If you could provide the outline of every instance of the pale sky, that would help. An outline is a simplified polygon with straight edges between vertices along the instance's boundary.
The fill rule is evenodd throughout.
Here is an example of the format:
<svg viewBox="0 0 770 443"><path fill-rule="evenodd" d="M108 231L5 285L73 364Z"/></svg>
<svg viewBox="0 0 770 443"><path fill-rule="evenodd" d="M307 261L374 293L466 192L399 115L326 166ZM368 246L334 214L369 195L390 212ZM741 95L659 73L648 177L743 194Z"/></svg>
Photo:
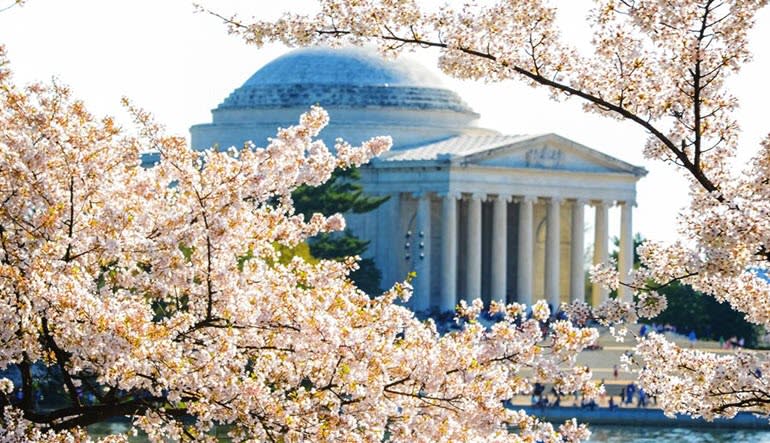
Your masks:
<svg viewBox="0 0 770 443"><path fill-rule="evenodd" d="M190 125L211 121L210 111L260 67L285 52L286 48L276 45L258 49L228 35L224 26L210 15L194 14L190 0L29 0L25 7L13 7L0 13L0 43L6 45L17 81L24 83L56 77L59 82L67 84L95 115L110 114L129 124L119 102L122 96L128 96L138 105L150 111L173 133L187 136ZM508 134L533 134L553 132L636 165L645 167L650 173L638 183L638 206L634 214L634 231L648 238L670 241L676 238L676 214L687 202L686 183L674 167L643 159L641 151L647 136L633 125L584 113L575 99L562 104L549 101L547 92L514 82L491 84L455 80L444 77L444 85L456 91L481 115L481 125ZM747 159L770 128L766 110L769 97L767 83L770 66L770 9L766 8L758 16L757 25L750 35L755 60L727 83L742 103L737 117L743 129L741 137L742 160ZM210 0L200 2L225 13L239 11L246 17L271 18L284 11L308 11L314 3L308 0ZM566 12L559 16L571 41L586 42L590 33L584 19L591 2L587 0L561 0L554 2ZM435 72L435 53L422 51L410 56ZM619 210L610 212L612 236L619 233ZM13 1L0 0L0 10Z"/></svg>

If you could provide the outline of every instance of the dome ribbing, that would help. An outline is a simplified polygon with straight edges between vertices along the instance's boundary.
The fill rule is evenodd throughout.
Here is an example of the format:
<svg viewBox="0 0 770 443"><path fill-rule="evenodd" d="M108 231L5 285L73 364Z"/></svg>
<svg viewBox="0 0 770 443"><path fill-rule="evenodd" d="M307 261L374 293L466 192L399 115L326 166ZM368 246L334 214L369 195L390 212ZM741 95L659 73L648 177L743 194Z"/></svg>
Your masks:
<svg viewBox="0 0 770 443"><path fill-rule="evenodd" d="M458 112L473 112L455 92L440 87L440 80L420 65L397 60L391 61L360 49L342 49L310 48L291 52L267 64L250 77L243 85L234 91L219 105L218 109L266 108L282 108L318 104L328 107L355 108L391 108L448 110Z"/></svg>

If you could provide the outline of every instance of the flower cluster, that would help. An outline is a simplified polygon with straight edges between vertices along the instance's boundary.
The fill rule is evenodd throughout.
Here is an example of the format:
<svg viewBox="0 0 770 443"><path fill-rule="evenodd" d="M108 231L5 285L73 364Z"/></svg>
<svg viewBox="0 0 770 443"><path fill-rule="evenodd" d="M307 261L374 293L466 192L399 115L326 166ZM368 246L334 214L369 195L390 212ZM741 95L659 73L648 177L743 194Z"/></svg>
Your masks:
<svg viewBox="0 0 770 443"><path fill-rule="evenodd" d="M620 284L619 274L617 268L617 263L610 261L606 263L602 263L592 266L589 272L590 280L595 283L598 283L607 288L613 290L617 290Z"/></svg>
<svg viewBox="0 0 770 443"><path fill-rule="evenodd" d="M580 326L585 325L589 320L593 318L593 312L590 306L583 301L575 301L569 304L565 304L563 309L573 323Z"/></svg>
<svg viewBox="0 0 770 443"><path fill-rule="evenodd" d="M506 321L514 321L525 314L527 309L526 305L519 303L513 303L505 304L492 299L489 309L490 315L503 314Z"/></svg>
<svg viewBox="0 0 770 443"><path fill-rule="evenodd" d="M543 300L538 300L532 307L532 317L539 321L546 321L550 316L550 309L547 301Z"/></svg>
<svg viewBox="0 0 770 443"><path fill-rule="evenodd" d="M592 310L595 317L602 325L610 325L626 323L636 323L638 318L636 308L634 304L628 302L624 302L616 299L608 299Z"/></svg>
<svg viewBox="0 0 770 443"><path fill-rule="evenodd" d="M638 316L642 318L653 319L667 308L667 299L654 291L649 292L644 292L640 294L636 305Z"/></svg>

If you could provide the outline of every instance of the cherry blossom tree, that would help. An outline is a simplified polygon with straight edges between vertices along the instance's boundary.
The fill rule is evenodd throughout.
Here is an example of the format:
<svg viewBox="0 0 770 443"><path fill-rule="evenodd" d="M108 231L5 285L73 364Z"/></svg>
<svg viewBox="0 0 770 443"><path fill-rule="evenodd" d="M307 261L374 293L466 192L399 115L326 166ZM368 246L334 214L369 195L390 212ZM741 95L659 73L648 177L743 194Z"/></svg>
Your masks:
<svg viewBox="0 0 770 443"><path fill-rule="evenodd" d="M226 21L230 31L257 46L276 41L290 46L360 44L374 42L386 54L428 47L440 50L439 67L447 74L460 78L493 81L516 79L551 90L553 99L575 98L583 101L586 111L633 122L650 135L643 153L649 158L677 164L690 181L691 203L681 218L682 241L669 245L647 242L639 250L644 266L631 275L618 276L611 265L596 270L595 277L609 286L626 285L634 289L634 300L611 300L592 313L608 323L654 316L667 304L655 289L677 280L730 305L752 322L770 328L770 285L757 274L767 270L770 258L770 137L763 142L753 160L741 172L729 168L737 148L738 124L731 115L739 103L725 88L725 80L750 59L746 32L754 25L756 12L768 2L764 0L597 0L589 18L593 33L591 54L582 54L561 37L555 20L557 9L547 0L471 2L428 9L415 0L319 0L319 13L309 14L287 13L275 21L245 20L212 12ZM770 414L770 361L762 354L718 355L681 348L654 334L640 341L634 359L641 369L640 381L647 391L658 398L667 413L686 412L700 417L731 416L743 408ZM585 312L585 307L573 307L573 312Z"/></svg>
<svg viewBox="0 0 770 443"><path fill-rule="evenodd" d="M345 228L343 217L314 215L308 220L294 212L290 193L299 186L318 184L329 178L333 170L362 164L391 146L389 137L373 138L356 148L339 141L333 154L316 136L328 122L326 111L313 106L293 126L280 130L264 149L248 144L241 149L193 151L181 137L166 136L150 115L126 102L136 121L135 130L120 129L111 118L96 118L60 84L14 85L4 51L0 48L0 369L18 372L18 381L0 377L0 442L89 440L85 426L117 416L127 416L154 441L215 441L215 428L237 441L517 441L571 442L586 439L589 431L571 419L557 428L504 404L512 396L530 393L535 382L551 383L563 393L579 391L590 397L600 392L588 369L575 364L575 354L596 341L597 331L577 328L567 320L552 322L547 340L542 331L550 312L544 302L534 305L529 319L523 305L492 305L500 321L488 328L479 323L480 302L458 307L460 330L439 336L432 321L422 322L398 303L412 295L407 281L372 299L354 286L348 278L356 260L312 262L280 256L309 236ZM140 153L157 150L160 161L149 169L141 166ZM40 392L63 395L57 402L38 404ZM125 441L127 436L109 436L104 441ZM45 392L43 382L56 385Z"/></svg>

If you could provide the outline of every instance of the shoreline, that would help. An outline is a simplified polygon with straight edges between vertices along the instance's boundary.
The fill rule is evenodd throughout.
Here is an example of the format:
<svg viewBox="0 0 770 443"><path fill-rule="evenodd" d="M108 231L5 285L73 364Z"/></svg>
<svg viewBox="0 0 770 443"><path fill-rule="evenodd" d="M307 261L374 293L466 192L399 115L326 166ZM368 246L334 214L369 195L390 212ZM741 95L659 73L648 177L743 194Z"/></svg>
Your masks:
<svg viewBox="0 0 770 443"><path fill-rule="evenodd" d="M524 410L528 414L556 424L560 424L572 418L576 418L579 422L589 425L651 426L668 427L717 428L730 429L745 429L770 430L770 420L766 417L760 417L748 412L741 412L731 419L718 418L710 422L702 418L692 418L686 415L677 415L676 419L667 418L661 409L651 408L621 408L613 410L606 408L598 407L592 410L586 408L566 406L550 407L539 407L512 405L514 409Z"/></svg>

